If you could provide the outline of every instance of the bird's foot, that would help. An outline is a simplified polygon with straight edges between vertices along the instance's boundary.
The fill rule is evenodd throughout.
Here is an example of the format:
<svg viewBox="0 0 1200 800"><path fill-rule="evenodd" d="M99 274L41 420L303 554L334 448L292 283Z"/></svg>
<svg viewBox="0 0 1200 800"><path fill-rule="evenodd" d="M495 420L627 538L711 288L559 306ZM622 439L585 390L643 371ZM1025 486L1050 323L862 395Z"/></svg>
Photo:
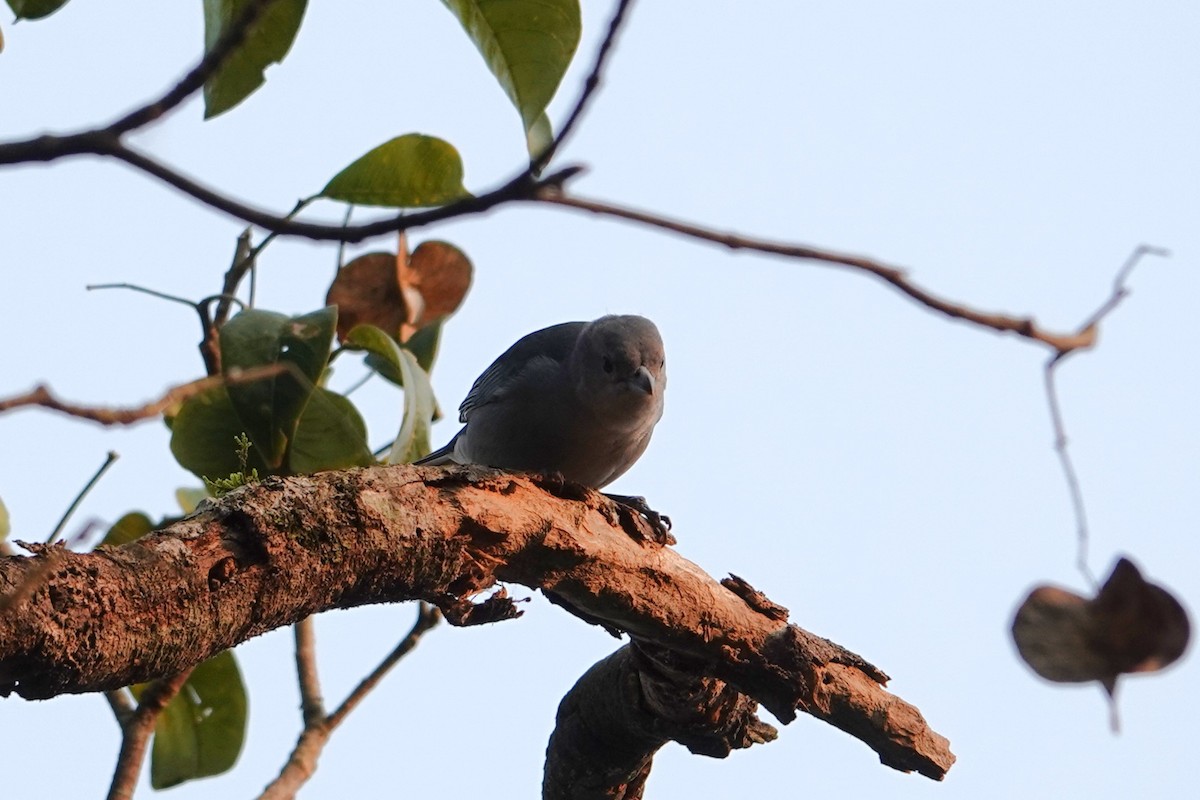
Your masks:
<svg viewBox="0 0 1200 800"><path fill-rule="evenodd" d="M670 518L656 511L649 506L645 498L641 496L630 496L605 493L608 498L624 508L636 514L647 523L651 532L650 540L663 545L672 545L676 543L676 539L670 532L672 525Z"/></svg>

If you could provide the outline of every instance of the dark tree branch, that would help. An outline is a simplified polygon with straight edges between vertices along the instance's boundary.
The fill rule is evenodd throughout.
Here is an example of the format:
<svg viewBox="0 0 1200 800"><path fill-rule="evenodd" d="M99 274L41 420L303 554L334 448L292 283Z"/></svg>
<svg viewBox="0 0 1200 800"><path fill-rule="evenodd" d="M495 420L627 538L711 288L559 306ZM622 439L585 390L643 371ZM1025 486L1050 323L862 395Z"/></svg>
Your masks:
<svg viewBox="0 0 1200 800"><path fill-rule="evenodd" d="M504 203L533 199L540 189L560 185L579 170L571 167L539 181L534 176L550 161L558 147L575 126L601 82L601 74L631 0L621 0L578 99L563 128L546 152L506 183L486 193L426 211L400 214L355 226L321 224L302 222L249 206L204 185L160 161L136 151L121 141L124 134L160 118L201 87L234 51L270 0L255 0L192 71L166 94L104 127L62 135L42 135L29 139L0 143L0 165L50 161L78 155L100 155L119 160L154 177L214 209L278 235L290 235L325 241L356 242L381 235L413 229L451 218L481 213Z"/></svg>
<svg viewBox="0 0 1200 800"><path fill-rule="evenodd" d="M563 143L571 134L588 106L589 102L601 85L603 73L619 32L627 17L627 13L632 6L632 0L619 0L610 22L608 30L596 54L592 69L586 79L576 102L558 134L544 152L534 159L530 169L532 175L537 175L550 163Z"/></svg>
<svg viewBox="0 0 1200 800"><path fill-rule="evenodd" d="M259 19L272 0L252 0L247 3L238 17L232 21L228 28L217 40L197 65L174 86L159 98L132 111L104 128L110 134L117 137L158 120L203 87L204 83L215 74L245 39L250 29Z"/></svg>
<svg viewBox="0 0 1200 800"><path fill-rule="evenodd" d="M547 751L542 800L631 800L641 797L655 752L671 740L679 741L694 753L724 758L733 750L776 739L776 730L756 717L757 703L721 680L697 676L698 665L657 648L634 644L622 648L593 666L562 700Z"/></svg>
<svg viewBox="0 0 1200 800"><path fill-rule="evenodd" d="M0 694L16 693L30 699L110 689L176 673L250 637L328 609L418 599L433 603L459 624L513 616L512 604L501 594L475 605L472 600L503 581L539 588L582 617L624 631L643 646L652 645L703 665L703 675L728 683L788 723L799 709L851 733L872 747L889 766L940 776L954 760L945 740L930 730L916 709L881 688L886 676L854 654L785 622L772 607L719 584L672 550L651 544L645 521L620 509L598 493L552 481L470 467L420 468L405 466L354 470L285 479L272 478L237 490L167 528L124 546L80 554L29 544L35 556L0 558L0 597L17 590L48 557L58 559L44 583L19 606L0 613Z"/></svg>

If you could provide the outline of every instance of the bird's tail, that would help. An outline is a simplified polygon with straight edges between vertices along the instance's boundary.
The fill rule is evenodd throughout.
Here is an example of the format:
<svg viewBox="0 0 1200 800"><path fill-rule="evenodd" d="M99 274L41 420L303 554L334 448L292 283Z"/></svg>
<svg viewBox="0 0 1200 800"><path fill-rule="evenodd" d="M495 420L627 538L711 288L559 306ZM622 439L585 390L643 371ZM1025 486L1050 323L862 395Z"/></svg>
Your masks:
<svg viewBox="0 0 1200 800"><path fill-rule="evenodd" d="M411 463L417 465L443 465L451 463L456 463L453 458L455 445L457 441L459 434L456 434L447 444L433 451L427 455Z"/></svg>

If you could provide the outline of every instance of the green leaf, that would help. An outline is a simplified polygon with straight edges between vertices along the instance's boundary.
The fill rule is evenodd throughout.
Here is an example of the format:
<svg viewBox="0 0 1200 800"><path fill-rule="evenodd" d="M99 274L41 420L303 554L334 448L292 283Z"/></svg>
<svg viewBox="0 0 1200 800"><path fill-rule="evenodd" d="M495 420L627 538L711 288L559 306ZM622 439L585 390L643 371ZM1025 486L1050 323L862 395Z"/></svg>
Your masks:
<svg viewBox="0 0 1200 800"><path fill-rule="evenodd" d="M427 373L431 373L439 348L442 329L445 320L440 320L416 331L403 346L413 353L422 369Z"/></svg>
<svg viewBox="0 0 1200 800"><path fill-rule="evenodd" d="M128 512L116 521L109 529L101 541L101 545L119 546L135 540L155 529L153 522L147 515L141 512Z"/></svg>
<svg viewBox="0 0 1200 800"><path fill-rule="evenodd" d="M387 459L390 464L408 463L429 453L429 437L431 422L437 407L428 375L422 368L413 354L400 346L382 330L374 326L363 324L355 327L346 338L346 345L367 350L387 365L387 369L400 377L400 383L404 388L404 409L401 427Z"/></svg>
<svg viewBox="0 0 1200 800"><path fill-rule="evenodd" d="M4 541L9 535L11 531L9 513L2 499L0 499L0 541Z"/></svg>
<svg viewBox="0 0 1200 800"><path fill-rule="evenodd" d="M206 489L202 487L178 487L175 492L176 501L184 515L189 515L195 512L200 503L209 498L210 495Z"/></svg>
<svg viewBox="0 0 1200 800"><path fill-rule="evenodd" d="M396 341L377 326L361 323L349 333L344 343L347 348L357 350L367 350L364 363L394 385L403 387L403 380L398 361L393 358L391 345ZM422 369L427 373L431 372L440 344L440 338L444 320L440 320L414 332L409 341L399 346L413 353Z"/></svg>
<svg viewBox="0 0 1200 800"><path fill-rule="evenodd" d="M295 439L289 453L290 472L294 474L309 474L319 471L377 464L367 442L367 431L364 421L352 402L343 396L320 387L312 396L304 410L296 430Z"/></svg>
<svg viewBox="0 0 1200 800"><path fill-rule="evenodd" d="M397 348L405 387L404 396L404 408L402 424L386 461L391 464L411 463L430 452L430 428L436 408L436 403L428 375L420 366L413 355L407 350Z"/></svg>
<svg viewBox="0 0 1200 800"><path fill-rule="evenodd" d="M248 716L247 696L237 663L231 651L225 651L195 667L189 679L161 713L156 724L151 756L151 785L156 790L168 788L193 779L217 775L227 771L235 764L243 746ZM135 696L140 698L148 684L131 687Z"/></svg>
<svg viewBox="0 0 1200 800"><path fill-rule="evenodd" d="M348 333L343 344L347 349L368 351L364 362L388 381L403 388L403 376L398 358L395 354L398 347L397 342L382 329L377 326L363 323L356 326Z"/></svg>
<svg viewBox="0 0 1200 800"><path fill-rule="evenodd" d="M68 0L7 0L8 4L18 19L36 19L43 18L53 13L65 5Z"/></svg>
<svg viewBox="0 0 1200 800"><path fill-rule="evenodd" d="M549 130L549 122L544 122L543 113L556 91L579 44L581 32L581 18L579 0L442 0L448 9L455 15L521 116L529 143L531 155L535 155L534 142L544 139Z"/></svg>
<svg viewBox="0 0 1200 800"><path fill-rule="evenodd" d="M319 311L295 317L288 317L279 313L252 309L241 312L221 328L219 335L223 371L228 376L233 369L247 369L275 364L287 365L289 370L278 375L258 380L230 381L227 385L228 395L259 456L273 472L282 464L302 412L314 390L328 361L336 326L337 308L330 306Z"/></svg>
<svg viewBox="0 0 1200 800"><path fill-rule="evenodd" d="M536 159L553 143L554 134L548 117L543 113L526 132L526 138L527 150L532 161Z"/></svg>
<svg viewBox="0 0 1200 800"><path fill-rule="evenodd" d="M394 138L370 151L337 174L320 192L320 196L358 205L414 208L442 205L471 195L463 185L463 168L460 156L454 147L442 139L421 134L411 133Z"/></svg>
<svg viewBox="0 0 1200 800"><path fill-rule="evenodd" d="M299 29L308 0L276 0L260 14L256 23L250 27L242 43L226 60L222 66L204 85L205 119L212 118L235 106L260 87L265 80L264 71L271 64L281 62L290 49ZM205 52L209 51L228 27L240 17L249 0L204 0L203 5L205 28Z"/></svg>
<svg viewBox="0 0 1200 800"><path fill-rule="evenodd" d="M239 418L225 386L216 386L186 401L174 418L171 428L170 450L179 464L200 478L221 479L241 470L235 438L245 432L245 426ZM251 447L247 467L265 473L267 469L256 447Z"/></svg>

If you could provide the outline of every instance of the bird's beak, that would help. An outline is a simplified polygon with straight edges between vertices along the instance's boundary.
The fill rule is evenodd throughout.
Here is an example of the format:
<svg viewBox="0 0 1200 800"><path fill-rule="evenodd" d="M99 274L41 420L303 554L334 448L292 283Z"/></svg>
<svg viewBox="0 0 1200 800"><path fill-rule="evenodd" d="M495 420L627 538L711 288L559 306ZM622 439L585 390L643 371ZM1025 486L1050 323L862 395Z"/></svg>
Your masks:
<svg viewBox="0 0 1200 800"><path fill-rule="evenodd" d="M630 377L630 382L636 387L640 389L648 395L654 396L655 384L655 378L645 365L638 367Z"/></svg>

